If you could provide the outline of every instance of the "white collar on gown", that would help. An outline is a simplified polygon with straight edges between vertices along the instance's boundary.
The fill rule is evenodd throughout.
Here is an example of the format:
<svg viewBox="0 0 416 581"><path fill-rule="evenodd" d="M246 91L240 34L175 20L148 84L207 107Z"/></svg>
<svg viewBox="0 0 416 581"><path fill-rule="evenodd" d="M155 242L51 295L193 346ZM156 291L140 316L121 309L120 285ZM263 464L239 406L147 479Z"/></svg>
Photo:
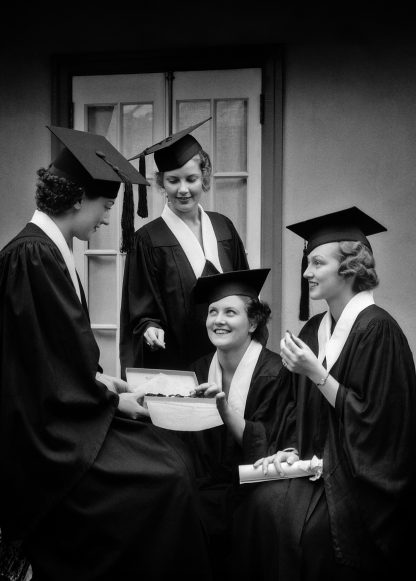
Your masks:
<svg viewBox="0 0 416 581"><path fill-rule="evenodd" d="M244 417L246 402L254 370L263 347L258 341L252 340L249 345L240 361L232 379L228 396L228 403L232 409L242 417ZM208 379L208 383L214 383L218 386L222 387L222 371L218 359L217 351L215 352L209 368Z"/></svg>
<svg viewBox="0 0 416 581"><path fill-rule="evenodd" d="M209 260L217 269L221 274L223 271L219 260L217 240L211 221L209 217L200 205L198 206L200 211L203 243L203 250L198 240L194 234L184 221L178 216L165 204L161 216L167 225L174 234L188 259L195 274L196 278L200 278L205 266L206 260Z"/></svg>
<svg viewBox="0 0 416 581"><path fill-rule="evenodd" d="M54 221L45 213L38 210L36 210L30 222L36 225L56 244L62 255L67 267L78 297L81 303L81 294L78 279L76 273L75 264L72 252L69 247L61 231Z"/></svg>
<svg viewBox="0 0 416 581"><path fill-rule="evenodd" d="M358 292L347 304L342 312L333 332L331 336L331 312L328 310L321 321L318 331L319 354L318 359L321 364L326 357L326 368L329 372L337 360L347 340L353 325L359 313L370 305L374 304L373 292L372 290Z"/></svg>

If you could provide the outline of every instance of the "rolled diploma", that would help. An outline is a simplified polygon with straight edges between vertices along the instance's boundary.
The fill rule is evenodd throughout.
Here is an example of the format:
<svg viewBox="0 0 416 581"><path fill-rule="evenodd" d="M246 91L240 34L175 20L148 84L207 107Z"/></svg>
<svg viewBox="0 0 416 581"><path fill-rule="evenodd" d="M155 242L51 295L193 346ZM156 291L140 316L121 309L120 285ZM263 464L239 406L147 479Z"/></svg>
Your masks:
<svg viewBox="0 0 416 581"><path fill-rule="evenodd" d="M239 466L239 472L240 484L283 479L303 477L311 477L311 481L320 477L322 473L322 459L318 459L315 455L311 460L299 460L290 465L285 462L282 463L282 469L284 473L283 477L276 470L274 464L268 464L268 475L263 474L262 466L255 468L252 464Z"/></svg>

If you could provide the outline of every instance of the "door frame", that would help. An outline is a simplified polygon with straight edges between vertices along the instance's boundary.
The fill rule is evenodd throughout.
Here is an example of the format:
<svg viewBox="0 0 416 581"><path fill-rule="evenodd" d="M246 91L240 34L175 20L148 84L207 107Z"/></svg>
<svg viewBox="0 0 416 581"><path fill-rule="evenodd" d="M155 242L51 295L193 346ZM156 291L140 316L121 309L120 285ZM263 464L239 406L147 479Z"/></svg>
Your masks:
<svg viewBox="0 0 416 581"><path fill-rule="evenodd" d="M196 46L193 52L189 47L185 50L89 53L85 54L64 55L58 54L52 56L52 75L51 120L53 125L73 128L72 99L72 76L116 74L135 74L157 72L164 72L171 74L177 71L247 68L262 68L262 89L260 117L262 126L262 201L261 222L262 226L261 249L261 266L271 266L272 270L262 292L262 297L271 306L272 316L268 346L275 351L280 352L282 293L282 232L283 142L283 50L281 45L250 45L201 48ZM51 135L52 158L56 157L60 148L59 142Z"/></svg>

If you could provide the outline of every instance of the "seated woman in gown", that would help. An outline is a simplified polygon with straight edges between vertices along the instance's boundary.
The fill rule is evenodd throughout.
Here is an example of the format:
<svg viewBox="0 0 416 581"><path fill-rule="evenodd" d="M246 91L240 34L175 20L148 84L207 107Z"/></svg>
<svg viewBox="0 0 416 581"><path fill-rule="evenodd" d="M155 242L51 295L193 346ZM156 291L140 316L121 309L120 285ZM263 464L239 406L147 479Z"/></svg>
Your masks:
<svg viewBox="0 0 416 581"><path fill-rule="evenodd" d="M230 549L230 534L233 511L240 495L238 473L238 464L254 462L260 455L266 454L270 426L275 419L275 410L286 407L284 391L278 391L276 381L281 365L281 357L263 345L270 313L270 307L258 297L270 269L264 268L223 273L199 278L194 288L195 300L209 305L206 321L208 336L216 350L193 363L190 368L194 370L200 384L197 390L206 397L216 397L218 409L224 423L220 426L198 432L187 433L186 437L192 450L205 518L210 536L214 564L217 579L227 578L226 559Z"/></svg>

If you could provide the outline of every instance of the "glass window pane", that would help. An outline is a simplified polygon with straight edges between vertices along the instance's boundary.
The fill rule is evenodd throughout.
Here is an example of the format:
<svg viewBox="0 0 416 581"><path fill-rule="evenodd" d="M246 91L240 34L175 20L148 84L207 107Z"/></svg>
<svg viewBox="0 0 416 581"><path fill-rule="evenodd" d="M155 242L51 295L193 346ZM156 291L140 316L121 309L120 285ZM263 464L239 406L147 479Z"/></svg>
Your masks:
<svg viewBox="0 0 416 581"><path fill-rule="evenodd" d="M128 158L133 157L154 143L154 130L153 126L154 122L154 107L153 103L122 104L122 126L121 149L122 153ZM154 217L159 216L164 203L164 199L160 192L159 188L155 185L154 175L156 168L154 164L153 154L145 157L146 172L146 177L151 185L146 188L147 194L147 202L149 218L143 219L137 215L138 193L138 186L133 184L134 203L135 207L134 216L134 228L137 229ZM139 158L130 162L140 171L140 166ZM120 203L122 209L122 196L119 195Z"/></svg>
<svg viewBox="0 0 416 581"><path fill-rule="evenodd" d="M106 137L113 145L116 143L117 133L117 124L116 107L113 105L108 105L106 106L87 106L87 131L99 135Z"/></svg>
<svg viewBox="0 0 416 581"><path fill-rule="evenodd" d="M215 117L216 124L215 139L215 171L220 172L247 171L247 102L243 99L216 100L215 107L216 112Z"/></svg>
<svg viewBox="0 0 416 581"><path fill-rule="evenodd" d="M246 208L247 204L247 178L215 178L215 208L217 212L224 214L230 218L234 224L245 246L246 246L246 218L247 212Z"/></svg>
<svg viewBox="0 0 416 581"><path fill-rule="evenodd" d="M124 104L121 111L122 117L122 128L121 151L125 157L130 158L142 151L153 143L153 103L136 103L134 104ZM133 160L132 162L138 170L138 160ZM149 167L147 171L149 174Z"/></svg>
<svg viewBox="0 0 416 581"><path fill-rule="evenodd" d="M88 300L91 323L100 324L117 324L117 312L116 303L117 299L116 276L116 256L88 256Z"/></svg>
<svg viewBox="0 0 416 581"><path fill-rule="evenodd" d="M177 101L177 127L174 131L179 131L199 122L204 119L208 118L211 114L211 104L210 100L194 100L192 101ZM202 125L191 133L199 142L205 151L210 152L211 145L210 140L212 120Z"/></svg>
<svg viewBox="0 0 416 581"><path fill-rule="evenodd" d="M99 362L103 369L103 373L113 376L117 376L116 359L115 354L117 353L116 344L116 330L100 330L94 329L94 335L95 337L100 349L100 358Z"/></svg>

